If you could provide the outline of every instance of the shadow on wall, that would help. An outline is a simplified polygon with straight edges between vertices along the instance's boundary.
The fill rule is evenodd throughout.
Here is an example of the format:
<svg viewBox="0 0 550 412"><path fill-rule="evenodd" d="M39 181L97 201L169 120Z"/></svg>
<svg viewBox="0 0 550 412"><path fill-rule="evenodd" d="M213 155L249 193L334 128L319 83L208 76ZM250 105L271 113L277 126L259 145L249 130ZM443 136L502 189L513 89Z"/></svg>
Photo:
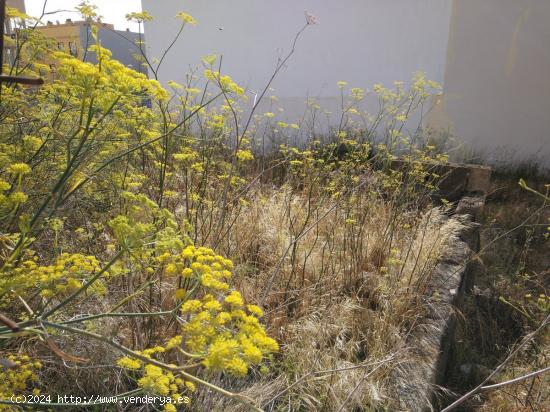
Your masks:
<svg viewBox="0 0 550 412"><path fill-rule="evenodd" d="M454 0L444 81L444 91L437 108L429 117L430 125L447 129L470 147L476 154L484 156L484 160L499 166L515 163L534 163L546 168L550 167L550 78L550 24L550 2L543 0Z"/></svg>

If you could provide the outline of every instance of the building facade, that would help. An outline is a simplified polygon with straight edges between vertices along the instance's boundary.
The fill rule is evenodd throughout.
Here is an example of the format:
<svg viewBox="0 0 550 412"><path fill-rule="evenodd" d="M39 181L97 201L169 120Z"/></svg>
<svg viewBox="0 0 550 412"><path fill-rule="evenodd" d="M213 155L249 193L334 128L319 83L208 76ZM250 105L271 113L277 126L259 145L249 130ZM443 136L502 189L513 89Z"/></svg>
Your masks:
<svg viewBox="0 0 550 412"><path fill-rule="evenodd" d="M57 50L65 51L76 57L84 58L85 43L82 43L81 34L81 28L87 23L83 22L73 22L68 19L65 23L61 24L59 22L55 24L49 20L45 26L37 26L37 30L44 34L44 36L55 41ZM53 60L47 62L53 64Z"/></svg>
<svg viewBox="0 0 550 412"><path fill-rule="evenodd" d="M68 19L63 23L55 23L48 21L46 25L36 27L36 29L43 33L45 37L52 39L56 44L57 49L69 53L74 56L89 62L96 62L95 54L88 51L89 47L94 42L91 30L93 25L99 28L98 38L102 46L110 50L113 54L113 58L141 73L147 74L147 69L142 63L143 59L139 44L142 43L142 36L138 33L115 30L113 24L99 23L93 23L85 21L73 21ZM45 62L51 65L55 65L53 59Z"/></svg>

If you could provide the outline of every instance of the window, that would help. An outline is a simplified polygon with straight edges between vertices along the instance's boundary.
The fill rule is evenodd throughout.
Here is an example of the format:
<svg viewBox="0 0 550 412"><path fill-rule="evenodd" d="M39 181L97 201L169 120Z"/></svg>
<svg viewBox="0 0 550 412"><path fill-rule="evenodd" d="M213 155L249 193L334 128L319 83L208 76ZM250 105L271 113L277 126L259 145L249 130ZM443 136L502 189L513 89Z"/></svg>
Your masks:
<svg viewBox="0 0 550 412"><path fill-rule="evenodd" d="M77 42L69 42L69 51L72 56L78 56L78 49L76 43Z"/></svg>
<svg viewBox="0 0 550 412"><path fill-rule="evenodd" d="M64 48L64 43L62 42L58 42L57 45L58 50L63 50Z"/></svg>

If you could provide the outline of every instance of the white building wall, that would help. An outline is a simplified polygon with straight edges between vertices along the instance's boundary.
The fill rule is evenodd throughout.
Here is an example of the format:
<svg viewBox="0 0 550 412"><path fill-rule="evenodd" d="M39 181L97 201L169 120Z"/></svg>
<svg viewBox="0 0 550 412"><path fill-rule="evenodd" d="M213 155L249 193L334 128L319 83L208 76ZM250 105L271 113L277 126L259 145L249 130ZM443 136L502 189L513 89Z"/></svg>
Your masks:
<svg viewBox="0 0 550 412"><path fill-rule="evenodd" d="M376 82L390 85L395 80L408 80L415 71L424 71L431 80L443 81L452 0L186 0L142 0L142 7L156 18L145 26L149 57L160 57L180 26L174 16L179 11L185 11L198 19L198 25L186 27L183 35L166 59L159 73L160 80L164 82L168 80L182 81L190 67L201 67L201 57L213 53L224 56L222 71L250 90L257 91L265 85L273 71L278 58L289 52L295 34L305 23L304 11L308 10L319 19L320 24L308 28L300 39L295 54L273 84L274 94L278 96L289 121L303 113L306 96L322 98L321 103L330 110L336 109L338 90L336 82L344 79L352 87L371 88Z"/></svg>

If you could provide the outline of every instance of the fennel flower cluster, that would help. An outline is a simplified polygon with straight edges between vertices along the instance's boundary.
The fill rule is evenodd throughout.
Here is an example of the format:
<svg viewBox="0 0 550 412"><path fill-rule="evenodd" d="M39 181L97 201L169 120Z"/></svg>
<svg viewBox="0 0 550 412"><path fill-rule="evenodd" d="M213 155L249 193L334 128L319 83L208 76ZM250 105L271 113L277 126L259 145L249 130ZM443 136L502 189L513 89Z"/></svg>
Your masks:
<svg viewBox="0 0 550 412"><path fill-rule="evenodd" d="M32 359L28 356L23 354L6 354L0 353L0 356L7 365L0 368L0 399L8 399L15 394L26 393L32 387L33 383L38 382L38 377L36 371L42 368L42 364L38 361ZM11 405L0 405L0 411L5 410L13 410ZM36 388L32 390L32 395L40 395L40 390Z"/></svg>
<svg viewBox="0 0 550 412"><path fill-rule="evenodd" d="M62 297L74 292L82 287L88 279L101 270L101 266L96 257L89 255L63 253L50 265L38 265L36 256L23 262L16 268L10 271L7 276L3 276L0 285L0 290L5 290L8 288L12 288L16 290L23 290L30 287L37 287L41 296L47 298L58 297ZM88 293L100 295L104 294L106 290L105 285L100 279L92 284L88 290Z"/></svg>
<svg viewBox="0 0 550 412"><path fill-rule="evenodd" d="M143 389L146 393L155 396L159 396L170 397L174 403L185 393L195 392L195 385L190 381L186 381L173 373L153 364L145 364L141 360L128 357L124 357L117 360L117 365L123 368L131 371L142 370L142 377L137 380L138 386ZM161 346L150 348L138 353L147 358L152 359L153 355L166 352L167 349ZM163 408L167 412L171 412L176 410L173 403L166 403Z"/></svg>
<svg viewBox="0 0 550 412"><path fill-rule="evenodd" d="M207 369L225 371L236 376L244 376L248 373L250 365L259 365L264 358L279 350L277 342L268 336L259 319L263 315L263 311L257 305L246 305L238 291L231 292L217 297L213 294L207 294L200 299L187 300L180 309L186 317L186 321L182 328L183 332L182 336L183 346L187 352L200 357L202 363Z"/></svg>
<svg viewBox="0 0 550 412"><path fill-rule="evenodd" d="M107 108L116 97L122 98L127 103L138 104L139 100L135 96L148 94L160 100L168 99L168 93L163 88L158 81L149 79L143 74L135 71L112 58L112 52L98 45L92 45L89 49L90 53L95 53L100 63L96 64L85 62L66 53L59 51L52 54L59 64L59 73L61 80L56 81L53 86L59 93L66 94L77 91L83 98L94 96L100 106Z"/></svg>
<svg viewBox="0 0 550 412"><path fill-rule="evenodd" d="M165 273L170 276L179 276L184 279L193 279L197 281L205 288L215 291L225 291L229 290L229 285L227 281L232 275L230 270L233 266L232 261L215 254L213 250L205 247L196 247L192 245L188 245L178 254L166 252L156 258L163 265ZM184 291L177 289L175 295L187 296Z"/></svg>
<svg viewBox="0 0 550 412"><path fill-rule="evenodd" d="M205 69L204 74L205 78L218 84L224 92L229 93L233 93L240 96L244 96L244 89L234 82L230 76L226 75L221 75L218 71L214 71L210 69Z"/></svg>
<svg viewBox="0 0 550 412"><path fill-rule="evenodd" d="M157 258L164 266L165 273L170 276L180 277L188 287L177 289L174 294L179 305L181 333L172 337L162 346L158 346L144 350L139 354L149 358L153 356L160 357L173 350L183 361L204 366L207 370L220 371L237 376L246 376L252 365L257 365L280 349L277 342L268 336L260 320L264 313L260 307L245 303L240 293L230 289L228 281L231 277L232 261L216 254L211 248L188 245L178 254L164 253ZM117 362L120 367L134 371L140 371L142 375L137 381L138 385L149 393L175 397L180 395L177 390L194 391L194 384L178 377L176 373L127 355Z"/></svg>

